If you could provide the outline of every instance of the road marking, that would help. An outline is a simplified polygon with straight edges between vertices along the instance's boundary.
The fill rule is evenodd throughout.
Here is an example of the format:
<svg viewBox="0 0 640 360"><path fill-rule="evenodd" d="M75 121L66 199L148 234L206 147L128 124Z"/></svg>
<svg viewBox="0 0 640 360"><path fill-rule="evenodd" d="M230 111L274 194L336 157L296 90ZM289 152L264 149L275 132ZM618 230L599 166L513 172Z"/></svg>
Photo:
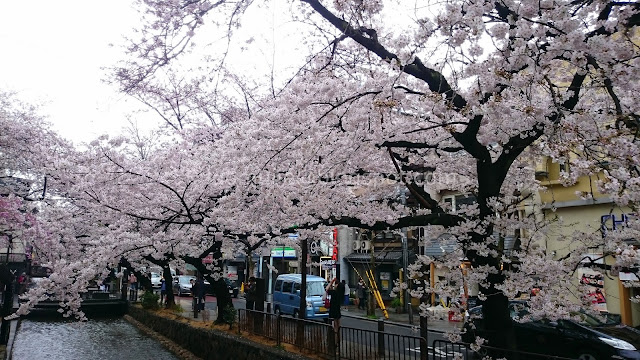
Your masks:
<svg viewBox="0 0 640 360"><path fill-rule="evenodd" d="M447 352L439 348L434 349L432 346L428 347L428 352L430 352L434 354L434 356L441 357L449 358L450 357L459 358L463 358L464 355L462 353L453 351ZM421 348L418 347L414 348L407 348L406 350L413 352L420 353L420 349Z"/></svg>

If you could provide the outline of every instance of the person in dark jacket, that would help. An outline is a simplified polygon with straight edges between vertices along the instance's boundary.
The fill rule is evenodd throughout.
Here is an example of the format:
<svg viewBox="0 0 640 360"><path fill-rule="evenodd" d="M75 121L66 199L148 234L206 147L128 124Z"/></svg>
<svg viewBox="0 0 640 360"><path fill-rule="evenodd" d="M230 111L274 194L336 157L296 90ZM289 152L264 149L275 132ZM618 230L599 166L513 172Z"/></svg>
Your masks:
<svg viewBox="0 0 640 360"><path fill-rule="evenodd" d="M343 283L339 283L335 277L326 287L326 291L330 298L329 318L333 320L334 331L338 340L339 338L338 333L340 325L341 311L341 307L343 300L345 292L345 288Z"/></svg>
<svg viewBox="0 0 640 360"><path fill-rule="evenodd" d="M245 292L246 308L250 310L254 310L256 297L256 281L254 277L250 277L249 281L247 284Z"/></svg>
<svg viewBox="0 0 640 360"><path fill-rule="evenodd" d="M160 280L160 305L162 306L166 301L165 299L167 286L164 277L162 276Z"/></svg>
<svg viewBox="0 0 640 360"><path fill-rule="evenodd" d="M360 278L356 287L356 296L358 299L358 309L366 309L366 286L362 278Z"/></svg>

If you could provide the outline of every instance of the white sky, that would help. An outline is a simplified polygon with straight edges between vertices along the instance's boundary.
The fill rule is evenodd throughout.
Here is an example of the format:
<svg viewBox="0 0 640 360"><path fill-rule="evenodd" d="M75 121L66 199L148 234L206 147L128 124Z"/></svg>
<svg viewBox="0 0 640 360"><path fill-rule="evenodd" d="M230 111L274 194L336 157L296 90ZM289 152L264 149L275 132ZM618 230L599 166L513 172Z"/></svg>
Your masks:
<svg viewBox="0 0 640 360"><path fill-rule="evenodd" d="M129 0L94 1L90 0L65 0L61 1L43 0L16 1L0 0L0 80L0 89L18 92L19 99L42 106L42 114L48 116L54 127L61 135L77 143L90 141L102 133L117 134L127 124L125 116L135 109L146 109L134 99L118 93L116 88L103 83L108 73L100 67L115 65L117 60L124 57L123 34L129 33L138 23L139 15L132 7L133 2ZM277 62L278 72L291 63L290 58L300 39L290 40L296 33L288 24L272 25L282 21L277 10L269 9L270 14L266 16L258 11L253 20L249 19L243 27L244 36L258 36L261 40L248 46L254 54L250 56L232 51L234 63L257 75L260 67ZM135 117L143 129L152 127L150 118L137 113ZM287 44L276 49L275 45L265 45L266 49L257 49L259 44L271 43L275 38Z"/></svg>
<svg viewBox="0 0 640 360"><path fill-rule="evenodd" d="M122 34L131 30L138 15L132 8L130 0L93 1L89 0L65 0L61 1L41 0L18 1L0 0L0 89L17 91L19 98L25 101L42 104L42 114L48 115L56 130L63 136L76 142L87 141L104 132L115 133L125 125L125 113L137 104L101 81L107 77L101 66L113 65L117 58L122 56L122 50L109 44L122 44Z"/></svg>
<svg viewBox="0 0 640 360"><path fill-rule="evenodd" d="M133 0L64 0L60 1L46 0L13 1L0 0L0 89L16 91L22 100L42 106L42 114L47 115L57 131L63 136L77 143L88 142L103 133L116 134L127 124L126 115L144 107L135 100L117 92L116 88L103 83L108 73L100 67L114 66L117 60L124 57L123 36L139 24L139 14L132 8ZM240 40L250 37L257 38L252 44L244 44L244 50L235 49L228 55L235 60L228 62L242 68L244 74L255 78L266 69L273 65L276 76L288 78L304 61L299 54L307 51L294 24L287 19L288 8L283 0L271 0L269 8L252 8L243 22L243 28L235 32ZM155 119L138 113L135 117L142 129L150 129Z"/></svg>

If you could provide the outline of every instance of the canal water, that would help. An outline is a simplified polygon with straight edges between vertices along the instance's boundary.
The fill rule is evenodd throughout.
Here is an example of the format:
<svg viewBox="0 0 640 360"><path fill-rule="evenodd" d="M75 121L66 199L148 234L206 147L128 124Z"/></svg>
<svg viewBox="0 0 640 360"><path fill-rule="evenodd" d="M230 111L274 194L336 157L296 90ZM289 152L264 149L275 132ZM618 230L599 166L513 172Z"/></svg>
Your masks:
<svg viewBox="0 0 640 360"><path fill-rule="evenodd" d="M163 347L160 343L144 334L122 318L93 320L83 322L61 321L43 321L26 319L22 320L16 332L12 354L12 360L118 360L122 359L145 360L177 360L178 358Z"/></svg>

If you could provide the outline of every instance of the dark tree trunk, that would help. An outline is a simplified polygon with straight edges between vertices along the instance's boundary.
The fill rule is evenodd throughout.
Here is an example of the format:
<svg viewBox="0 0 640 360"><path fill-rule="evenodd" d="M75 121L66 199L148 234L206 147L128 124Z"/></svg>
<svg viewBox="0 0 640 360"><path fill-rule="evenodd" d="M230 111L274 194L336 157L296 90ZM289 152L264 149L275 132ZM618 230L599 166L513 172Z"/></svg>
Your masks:
<svg viewBox="0 0 640 360"><path fill-rule="evenodd" d="M489 274L487 278L489 286L480 288L482 292L487 298L482 302L483 322L486 331L485 336L488 346L509 350L515 350L517 346L508 304L509 299L496 287L504 283L505 277L503 272L501 256L480 256L474 251L468 251L469 257L473 267L490 266L496 272ZM500 190L505 178L508 169L494 164L489 161L478 160L477 167L479 187L477 199L480 211L479 218L486 219L494 215L493 210L488 206L487 201L492 198L500 196ZM471 242L488 244L494 231L493 226L489 225L483 234L471 233ZM516 359L515 353L509 353L506 358Z"/></svg>
<svg viewBox="0 0 640 360"><path fill-rule="evenodd" d="M232 299L225 281L221 277L218 281L213 281L209 280L212 286L213 292L217 299L217 309L218 315L215 321L216 324L226 323L223 318L224 310L229 306L233 307Z"/></svg>

